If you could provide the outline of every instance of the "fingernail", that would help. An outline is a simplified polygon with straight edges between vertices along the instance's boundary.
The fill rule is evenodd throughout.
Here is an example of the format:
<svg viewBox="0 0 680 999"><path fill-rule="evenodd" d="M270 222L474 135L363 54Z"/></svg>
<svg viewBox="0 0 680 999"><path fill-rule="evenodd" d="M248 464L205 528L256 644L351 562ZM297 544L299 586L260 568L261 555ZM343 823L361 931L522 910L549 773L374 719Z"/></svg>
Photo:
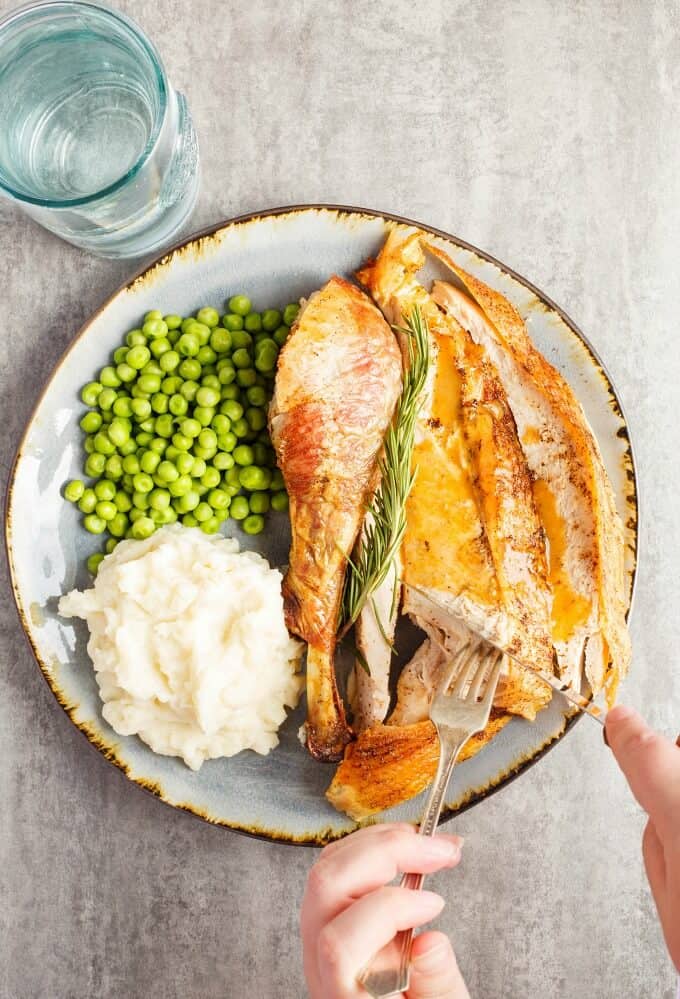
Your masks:
<svg viewBox="0 0 680 999"><path fill-rule="evenodd" d="M634 710L625 705L616 705L607 713L606 722L612 722L617 723L625 720L631 717L635 714Z"/></svg>
<svg viewBox="0 0 680 999"><path fill-rule="evenodd" d="M676 740L676 746L680 747L680 735L678 735L678 737Z"/></svg>
<svg viewBox="0 0 680 999"><path fill-rule="evenodd" d="M603 740L606 746L609 747L609 742L607 733L606 728L602 729Z"/></svg>
<svg viewBox="0 0 680 999"><path fill-rule="evenodd" d="M442 940L433 947L420 954L416 955L412 960L412 964L417 967L420 972L427 975L432 975L439 971L442 967L448 968L451 958L451 948L448 941Z"/></svg>
<svg viewBox="0 0 680 999"><path fill-rule="evenodd" d="M462 838L458 837L451 839L440 837L436 837L429 841L428 848L431 853L437 857L448 859L457 859L460 855L463 842Z"/></svg>

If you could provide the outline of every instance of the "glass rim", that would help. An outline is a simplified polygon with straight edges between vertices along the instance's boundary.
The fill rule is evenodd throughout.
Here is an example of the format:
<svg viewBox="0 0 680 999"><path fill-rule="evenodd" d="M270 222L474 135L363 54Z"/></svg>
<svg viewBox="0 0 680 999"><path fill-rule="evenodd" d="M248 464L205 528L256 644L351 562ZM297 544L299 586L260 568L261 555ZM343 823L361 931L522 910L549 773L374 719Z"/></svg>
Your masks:
<svg viewBox="0 0 680 999"><path fill-rule="evenodd" d="M17 190L5 182L0 171L0 190L19 202L50 209L65 209L82 206L93 203L118 191L137 175L148 161L156 147L167 111L169 87L166 72L158 50L137 23L125 15L96 0L35 0L11 11L0 19L0 46L2 42L2 36L8 27L28 14L62 7L67 11L69 7L74 11L82 9L95 11L115 20L135 36L150 58L158 86L160 99L152 130L145 146L137 159L127 171L112 183L94 193L70 199L57 200L36 197Z"/></svg>

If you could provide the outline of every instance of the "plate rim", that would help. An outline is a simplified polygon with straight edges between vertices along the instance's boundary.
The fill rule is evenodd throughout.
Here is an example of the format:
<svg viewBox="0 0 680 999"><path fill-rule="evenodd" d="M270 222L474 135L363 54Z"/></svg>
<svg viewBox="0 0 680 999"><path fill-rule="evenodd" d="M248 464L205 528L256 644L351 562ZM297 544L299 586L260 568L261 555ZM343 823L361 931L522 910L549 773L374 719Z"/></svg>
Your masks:
<svg viewBox="0 0 680 999"><path fill-rule="evenodd" d="M76 721L58 686L53 683L34 643L19 591L13 559L11 509L18 463L23 455L24 446L38 410L50 388L56 374L93 323L116 298L157 267L169 264L176 253L225 229L281 216L317 212L381 219L399 224L417 227L473 253L493 265L527 289L541 302L558 315L582 343L603 376L620 419L630 468L627 499L632 503L635 513L635 541L627 621L632 613L637 586L640 557L641 508L637 460L630 427L624 404L608 369L594 345L567 312L532 282L488 252L446 230L388 211L334 203L297 203L247 212L227 218L190 233L147 261L120 283L80 326L43 383L35 399L12 457L4 500L4 549L9 571L13 599L23 634L43 678L58 704L91 748L115 767L122 776L173 810L187 813L214 826L265 842L317 848L347 835L306 835L302 838L279 834L277 830L257 830L211 816L187 803L170 802L146 777L132 775L124 762L97 744L86 724ZM506 787L546 756L584 715L578 711L566 717L563 730L544 744L533 756L520 762L496 782L472 794L469 800L457 808L443 808L439 823L443 824Z"/></svg>

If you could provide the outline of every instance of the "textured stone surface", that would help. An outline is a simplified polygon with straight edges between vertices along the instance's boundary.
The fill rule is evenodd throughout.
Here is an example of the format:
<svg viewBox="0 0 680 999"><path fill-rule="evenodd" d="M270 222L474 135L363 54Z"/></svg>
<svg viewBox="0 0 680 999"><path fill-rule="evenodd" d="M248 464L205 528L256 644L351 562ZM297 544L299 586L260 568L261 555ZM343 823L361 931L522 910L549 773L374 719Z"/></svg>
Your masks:
<svg viewBox="0 0 680 999"><path fill-rule="evenodd" d="M203 0L118 0L157 41L172 79L189 97L201 145L204 181L195 226L256 208L314 200L380 207L434 223L487 249L532 279L573 315L605 358L626 405L636 446L644 506L642 562L634 623L635 667L622 695L670 733L679 726L680 681L677 668L680 528L677 516L680 358L677 324L680 181L676 154L680 55L677 6L668 0L554 3L549 0L393 3ZM296 911L313 852L242 839L169 809L126 781L73 728L42 681L18 626L3 566L0 638L0 998L5 999L220 999L225 996L303 996ZM673 975L657 928L638 853L642 821L593 724L585 720L554 752L516 783L451 825L467 837L463 866L435 883L449 900L439 924L452 935L475 999L671 999ZM0 463L5 481L16 443L42 383L81 323L135 266L88 258L1 205L0 209L1 407Z"/></svg>

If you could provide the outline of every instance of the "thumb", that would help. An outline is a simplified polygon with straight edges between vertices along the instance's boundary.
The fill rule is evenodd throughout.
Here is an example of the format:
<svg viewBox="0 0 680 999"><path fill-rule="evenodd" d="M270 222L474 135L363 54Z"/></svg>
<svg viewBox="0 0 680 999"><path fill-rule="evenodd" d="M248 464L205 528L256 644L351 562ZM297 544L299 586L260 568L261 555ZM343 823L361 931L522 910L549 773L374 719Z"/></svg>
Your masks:
<svg viewBox="0 0 680 999"><path fill-rule="evenodd" d="M680 751L672 742L650 729L639 714L628 707L617 706L608 713L606 719L606 734L608 743L637 800L650 817L663 840L665 832L672 833L673 825L677 825L680 814Z"/></svg>
<svg viewBox="0 0 680 999"><path fill-rule="evenodd" d="M405 999L469 999L469 994L457 965L456 959L449 939L443 932L429 931L418 936L413 943L410 985Z"/></svg>

